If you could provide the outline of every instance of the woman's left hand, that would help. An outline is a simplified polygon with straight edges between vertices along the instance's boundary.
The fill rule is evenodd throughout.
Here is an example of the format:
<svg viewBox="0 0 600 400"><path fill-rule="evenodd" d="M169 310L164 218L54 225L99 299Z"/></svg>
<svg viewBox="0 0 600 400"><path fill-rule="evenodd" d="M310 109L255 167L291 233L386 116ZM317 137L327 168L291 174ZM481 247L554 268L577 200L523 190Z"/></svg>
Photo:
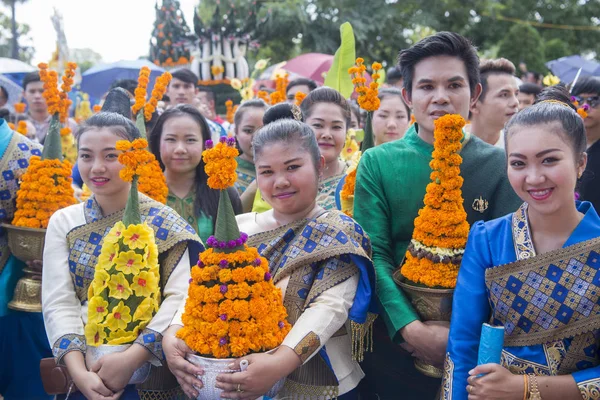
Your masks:
<svg viewBox="0 0 600 400"><path fill-rule="evenodd" d="M136 370L142 366L148 359L149 352L140 345L134 344L125 351L117 353L108 354L103 356L91 367L91 371L97 373L102 380L106 387L115 392L122 390L128 383Z"/></svg>
<svg viewBox="0 0 600 400"><path fill-rule="evenodd" d="M524 389L524 380L522 375L515 375L505 368L497 364L486 364L478 366L469 372L467 391L469 400L517 400L523 398ZM479 374L485 374L484 376L478 377Z"/></svg>
<svg viewBox="0 0 600 400"><path fill-rule="evenodd" d="M262 354L252 354L236 360L229 368L234 369L240 369L240 362L246 359L249 363L247 371L229 374L218 374L216 387L223 390L220 398L249 400L253 400L267 393L275 384L280 379L288 374L282 375L282 370L281 365L276 354L260 353Z"/></svg>

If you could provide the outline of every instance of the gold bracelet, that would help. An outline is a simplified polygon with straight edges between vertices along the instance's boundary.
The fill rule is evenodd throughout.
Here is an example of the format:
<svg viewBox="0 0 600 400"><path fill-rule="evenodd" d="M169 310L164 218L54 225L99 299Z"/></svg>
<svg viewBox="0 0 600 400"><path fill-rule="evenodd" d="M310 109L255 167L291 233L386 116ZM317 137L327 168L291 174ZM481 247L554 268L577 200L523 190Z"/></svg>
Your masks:
<svg viewBox="0 0 600 400"><path fill-rule="evenodd" d="M529 390L529 395L528 400L542 400L541 394L540 394L538 386L537 379L536 375L532 374L529 374L530 378L529 381L530 385Z"/></svg>
<svg viewBox="0 0 600 400"><path fill-rule="evenodd" d="M528 375L526 374L523 375L524 381L524 387L523 400L527 400L528 390L529 388Z"/></svg>

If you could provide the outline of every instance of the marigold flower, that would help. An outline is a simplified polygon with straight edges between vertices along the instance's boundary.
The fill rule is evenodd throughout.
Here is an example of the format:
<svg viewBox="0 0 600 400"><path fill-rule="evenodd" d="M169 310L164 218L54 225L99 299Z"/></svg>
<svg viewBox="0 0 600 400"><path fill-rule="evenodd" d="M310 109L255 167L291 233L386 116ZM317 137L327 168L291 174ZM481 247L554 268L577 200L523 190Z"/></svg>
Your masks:
<svg viewBox="0 0 600 400"><path fill-rule="evenodd" d="M13 104L13 107L16 113L21 114L25 112L26 108L26 104L21 102L19 102Z"/></svg>
<svg viewBox="0 0 600 400"><path fill-rule="evenodd" d="M212 66L211 67L211 72L213 76L216 76L222 74L225 70L223 66L221 65L214 65Z"/></svg>
<svg viewBox="0 0 600 400"><path fill-rule="evenodd" d="M139 74L138 81L138 85L134 92L135 96L135 102L132 107L132 111L133 115L137 115L137 114L144 106L146 99L147 91L147 87L149 83L150 74L151 72L149 67L142 67Z"/></svg>

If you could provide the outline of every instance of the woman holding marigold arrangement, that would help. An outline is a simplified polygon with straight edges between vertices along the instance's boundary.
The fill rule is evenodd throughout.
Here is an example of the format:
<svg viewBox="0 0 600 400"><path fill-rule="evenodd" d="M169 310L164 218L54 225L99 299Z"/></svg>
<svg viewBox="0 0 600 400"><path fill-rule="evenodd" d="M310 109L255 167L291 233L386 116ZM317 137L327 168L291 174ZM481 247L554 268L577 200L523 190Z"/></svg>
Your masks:
<svg viewBox="0 0 600 400"><path fill-rule="evenodd" d="M442 391L443 399L597 399L600 388L600 359L598 355L600 275L600 218L590 202L574 202L575 185L587 165L586 140L583 120L570 103L568 93L563 88L551 87L542 92L537 103L514 116L505 127L508 178L514 190L524 202L516 212L488 222L477 222L472 228L459 272L453 304L453 310ZM482 323L504 327L504 344L502 349L501 364L476 365Z"/></svg>
<svg viewBox="0 0 600 400"><path fill-rule="evenodd" d="M61 209L52 216L48 226L44 256L42 298L44 319L47 333L57 364L66 366L80 393L71 394L71 398L106 399L143 397L146 393L156 398L176 398L178 390L175 380L163 370L162 334L171 321L184 297L190 275L190 264L196 262L198 251L202 249L202 245L193 228L170 208L139 193L139 207L142 219L154 232L158 251L160 303L156 312L143 330L131 333L136 340L126 351L103 356L87 370L85 360L86 352L101 333L90 336L87 327L88 320L95 317L88 310L88 297L97 289L90 287L97 267L108 260L102 245L113 232L106 234L114 224L122 219L131 184L122 179L124 167L120 162L120 140L143 143L138 130L132 122L120 113L104 111L88 119L80 128L77 136L79 169L83 179L93 194L86 202ZM153 365L150 375L145 382L136 387L128 383L134 371L148 361ZM116 101L125 115L130 107L129 98L119 93L108 96L104 107L114 107ZM135 241L142 233L123 231L123 240ZM114 289L123 293L132 290L117 282ZM127 322L125 316L116 312L114 318ZM131 268L128 273L134 273L135 263L125 262ZM138 279L137 284L144 286L148 281ZM100 305L96 309L97 315L105 309ZM107 286L112 289L113 277Z"/></svg>
<svg viewBox="0 0 600 400"><path fill-rule="evenodd" d="M167 205L171 207L195 229L203 242L214 233L217 211L219 192L208 187L202 154L205 142L210 139L210 130L205 119L197 109L188 105L179 105L164 112L158 119L149 137L151 151L159 161L164 172L169 190L167 198ZM229 194L236 214L241 212L241 204L236 189L229 189Z"/></svg>
<svg viewBox="0 0 600 400"><path fill-rule="evenodd" d="M274 285L282 290L285 305L292 328L274 354L251 354L235 361L233 368L237 368L242 359L249 360L249 368L244 372L219 375L217 387L224 391L222 397L234 399L254 399L264 394L280 379L287 376L285 387L278 393L278 398L328 398L357 399L356 387L364 375L356 361L361 359L365 345L361 340L375 316L368 314L371 296L371 281L370 242L360 227L352 219L337 211L328 211L316 204L319 182L325 163L314 134L308 125L295 120L280 120L267 125L256 133L252 143L257 172L257 182L261 193L272 209L264 212L243 214L237 218L240 229L249 235L248 245L257 248L260 254L268 260ZM180 328L176 317L173 325L165 335L164 348L170 367L188 396L196 396L196 387L202 387L202 370L185 361L185 355L192 351L174 335Z"/></svg>

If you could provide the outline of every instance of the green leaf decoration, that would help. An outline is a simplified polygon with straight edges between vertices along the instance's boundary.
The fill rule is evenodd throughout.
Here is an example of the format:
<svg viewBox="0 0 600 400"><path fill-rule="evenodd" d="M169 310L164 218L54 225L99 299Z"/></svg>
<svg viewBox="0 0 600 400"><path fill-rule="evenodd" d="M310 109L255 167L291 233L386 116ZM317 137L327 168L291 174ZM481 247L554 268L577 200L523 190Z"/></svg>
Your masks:
<svg viewBox="0 0 600 400"><path fill-rule="evenodd" d="M147 139L147 137L145 121L143 109L139 111L138 112L136 118L135 124L139 131L143 139Z"/></svg>
<svg viewBox="0 0 600 400"><path fill-rule="evenodd" d="M42 159L57 159L63 162L63 155L60 131L61 125L59 119L59 115L60 114L56 113L52 115L44 147L42 153Z"/></svg>
<svg viewBox="0 0 600 400"><path fill-rule="evenodd" d="M345 98L349 98L352 94L354 87L353 83L348 71L355 63L356 56L355 47L355 39L353 29L349 22L345 22L340 27L341 44L335 54L332 65L325 78L324 85L332 88L340 92Z"/></svg>
<svg viewBox="0 0 600 400"><path fill-rule="evenodd" d="M138 185L138 176L134 175L131 186L123 217L123 224L127 227L130 225L137 225L142 223L140 210L139 206Z"/></svg>
<svg viewBox="0 0 600 400"><path fill-rule="evenodd" d="M222 241L234 241L240 237L240 232L237 223L229 194L227 190L220 190L220 194L214 235L217 240ZM221 249L215 249L215 252L223 252L228 253L243 249L243 246L238 246L232 249L227 248Z"/></svg>
<svg viewBox="0 0 600 400"><path fill-rule="evenodd" d="M374 147L374 139L372 127L372 116L373 112L367 112L366 122L364 128L364 139L361 144L361 149L360 149L363 153L370 148Z"/></svg>

